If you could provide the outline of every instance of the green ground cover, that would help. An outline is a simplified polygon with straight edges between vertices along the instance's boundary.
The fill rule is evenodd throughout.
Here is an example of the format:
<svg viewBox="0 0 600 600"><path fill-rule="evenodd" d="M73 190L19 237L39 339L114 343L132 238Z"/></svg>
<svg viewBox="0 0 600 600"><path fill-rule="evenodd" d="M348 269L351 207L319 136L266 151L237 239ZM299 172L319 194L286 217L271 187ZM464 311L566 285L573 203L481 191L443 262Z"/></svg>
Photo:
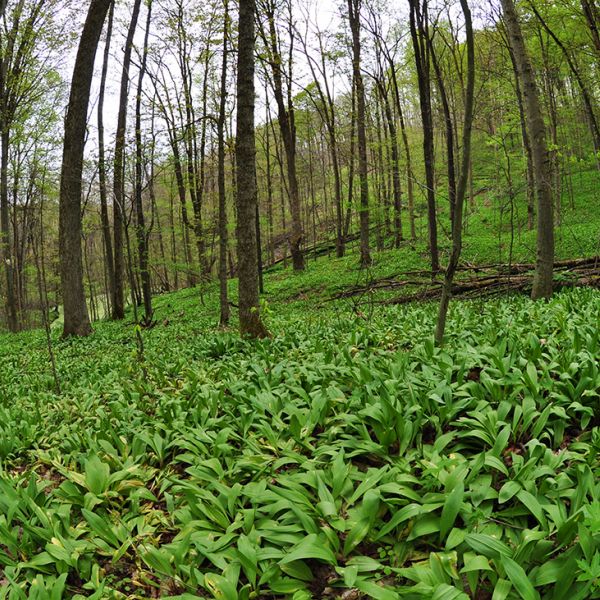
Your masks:
<svg viewBox="0 0 600 600"><path fill-rule="evenodd" d="M600 294L588 288L565 292L546 304L533 304L525 298L454 303L444 350L434 349L431 339L436 306L375 307L369 318L358 318L347 303L329 303L312 311L309 298L282 301L291 290L290 279L267 278L274 299L266 313L274 338L253 344L215 329L216 295L209 292L204 308L193 289L157 299L158 326L144 333L144 356L141 362L132 324L101 323L89 339L55 342L63 395L56 396L41 332L1 337L0 424L0 596L10 598L149 598L153 597L280 598L593 598L600 593L598 485L600 438L598 423Z"/></svg>
<svg viewBox="0 0 600 600"><path fill-rule="evenodd" d="M88 339L61 340L59 323L51 330L62 392L57 396L42 331L0 336L0 598L52 600L63 598L304 598L525 599L572 600L600 597L600 435L599 422L600 292L588 288L563 291L548 303L532 304L525 296L452 303L444 350L431 343L437 305L384 306L376 303L396 292L380 292L357 299L330 301L342 288L427 267L427 246L406 244L401 249L377 253L371 270L359 272L354 247L345 258L321 257L299 275L277 266L266 274L263 312L273 338L254 343L240 339L235 331L216 330L218 293L215 284L204 287L204 305L196 288L156 298L156 327L142 331L143 351L137 342L131 312L124 323L101 322ZM558 258L596 255L599 241L592 172L583 174L573 208L564 201L563 222L557 233ZM463 260L482 264L508 261L509 231L499 222L493 198L478 197L478 208L468 219ZM532 261L535 234L523 230L514 237L513 261Z"/></svg>

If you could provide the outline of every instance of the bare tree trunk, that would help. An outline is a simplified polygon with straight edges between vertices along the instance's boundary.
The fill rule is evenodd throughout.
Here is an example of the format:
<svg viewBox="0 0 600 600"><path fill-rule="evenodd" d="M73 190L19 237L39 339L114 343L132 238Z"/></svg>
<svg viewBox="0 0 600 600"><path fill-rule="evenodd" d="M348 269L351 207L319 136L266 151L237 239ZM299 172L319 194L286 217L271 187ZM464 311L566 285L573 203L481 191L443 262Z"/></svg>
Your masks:
<svg viewBox="0 0 600 600"><path fill-rule="evenodd" d="M44 225L43 220L44 198L45 193L43 188L44 184L42 181L40 208L39 241L39 251L38 248L38 241L34 231L31 232L32 240L31 246L33 252L37 276L37 284L42 318L42 322L45 332L46 343L52 371L56 395L61 395L61 387L57 369L55 353L53 348L49 315L48 296L45 266L44 241Z"/></svg>
<svg viewBox="0 0 600 600"><path fill-rule="evenodd" d="M148 41L152 12L152 0L147 3L147 18L141 66L139 72L136 98L135 119L136 160L135 165L135 193L134 197L136 218L136 232L142 292L145 313L143 318L144 324L149 325L152 321L153 315L151 281L149 267L148 232L146 228L142 195L143 157L141 125L141 106L143 81L147 67Z"/></svg>
<svg viewBox="0 0 600 600"><path fill-rule="evenodd" d="M450 107L441 69L437 60L431 38L428 41L432 63L435 71L437 85L443 110L446 135L447 173L448 183L448 193L450 222L453 223L456 200L456 167L454 135L454 130Z"/></svg>
<svg viewBox="0 0 600 600"><path fill-rule="evenodd" d="M547 298L552 295L553 281L554 242L551 166L546 144L546 130L539 102L535 77L525 45L520 25L513 0L501 0L508 39L513 52L517 69L516 74L520 81L525 102L524 106L531 143L538 211L537 228L537 250L536 269L532 292L532 299Z"/></svg>
<svg viewBox="0 0 600 600"><path fill-rule="evenodd" d="M409 0L410 6L410 27L414 50L419 90L420 107L423 125L423 148L426 176L429 234L429 242L432 270L435 275L439 270L439 257L437 237L437 222L435 190L434 134L431 101L430 72L430 60L428 48L427 0L423 0L421 10L421 0Z"/></svg>
<svg viewBox="0 0 600 600"><path fill-rule="evenodd" d="M255 174L255 125L254 118L255 88L254 84L255 10L255 0L239 0L237 87L236 184L238 264L239 280L239 313L241 334L257 338L266 337L268 333L260 317L257 264L257 248L255 224L257 197Z"/></svg>
<svg viewBox="0 0 600 600"><path fill-rule="evenodd" d="M348 237L350 230L352 214L352 209L354 193L355 157L355 149L356 141L355 137L356 129L356 93L355 86L352 84L352 105L351 112L350 135L350 150L348 174L348 196L344 226L344 240Z"/></svg>
<svg viewBox="0 0 600 600"><path fill-rule="evenodd" d="M10 233L10 221L8 191L8 161L9 143L10 139L7 125L3 124L0 136L1 153L0 164L0 227L2 243L2 257L6 278L6 311L7 323L9 331L14 332L18 331L18 322L15 291L14 280L14 265L11 236Z"/></svg>
<svg viewBox="0 0 600 600"><path fill-rule="evenodd" d="M113 319L122 319L124 315L124 273L125 269L123 247L123 234L125 205L124 186L124 158L129 78L129 73L133 41L140 9L141 0L134 0L133 10L126 40L121 80L118 119L115 145L113 187L114 192L113 203L113 217L114 237L115 285L113 301Z"/></svg>
<svg viewBox="0 0 600 600"><path fill-rule="evenodd" d="M64 144L61 176L59 210L59 247L61 282L64 311L64 323L63 336L75 335L82 336L89 335L92 331L87 308L83 280L83 272L81 240L82 236L81 197L83 162L87 113L96 52L103 25L111 0L92 0L88 12L79 44L73 72L70 97L65 122Z"/></svg>
<svg viewBox="0 0 600 600"><path fill-rule="evenodd" d="M113 24L114 10L114 1L111 1L110 5L106 38L97 110L98 132L98 161L101 222L104 245L106 268L110 301L113 301L115 293L115 269L107 200L106 164L105 157L104 124L103 112L104 108L105 88L107 75Z"/></svg>
<svg viewBox="0 0 600 600"><path fill-rule="evenodd" d="M230 315L228 292L227 256L228 240L228 222L226 200L225 169L225 135L227 88L227 78L229 33L229 0L224 0L224 14L222 60L220 91L219 112L217 128L218 146L218 184L219 206L219 272L220 294L220 323L222 327L228 326ZM270 186L270 173L268 173L269 182Z"/></svg>
<svg viewBox="0 0 600 600"><path fill-rule="evenodd" d="M401 133L406 163L407 193L411 240L416 241L415 219L414 206L414 189L411 153L401 101L395 63L390 55L386 52L394 93L394 97L396 109L400 123Z"/></svg>
<svg viewBox="0 0 600 600"><path fill-rule="evenodd" d="M270 54L270 61L273 79L274 94L278 109L278 120L286 158L287 181L291 218L291 234L289 240L293 266L294 270L299 271L305 268L302 246L304 234L302 224L300 193L298 183L296 159L296 136L295 113L291 93L291 73L288 73L288 96L287 107L283 88L282 57L280 53L277 33L275 23L275 10L276 4L274 0L267 0L262 8L268 19L269 33L260 31ZM293 37L293 31L290 27L290 36Z"/></svg>
<svg viewBox="0 0 600 600"><path fill-rule="evenodd" d="M349 20L352 34L353 66L353 79L357 105L357 122L359 169L360 191L360 264L362 268L369 267L372 263L370 252L370 230L369 205L368 170L366 128L366 112L364 84L361 71L360 13L362 0L348 0Z"/></svg>
<svg viewBox="0 0 600 600"><path fill-rule="evenodd" d="M471 146L471 138L473 119L475 76L475 55L474 38L471 14L467 0L460 0L461 5L465 20L467 55L467 86L465 94L465 111L463 127L463 135L461 164L453 214L452 227L452 250L449 263L445 274L435 333L435 340L438 345L442 344L445 330L447 314L452 292L453 279L458 265L462 248L462 227L464 203L469 177Z"/></svg>
<svg viewBox="0 0 600 600"><path fill-rule="evenodd" d="M396 248L399 248L403 238L401 213L402 209L400 180L399 161L399 152L396 126L388 96L388 92L382 80L378 82L383 104L384 112L389 133L390 141L392 168L393 201L394 211L394 244Z"/></svg>

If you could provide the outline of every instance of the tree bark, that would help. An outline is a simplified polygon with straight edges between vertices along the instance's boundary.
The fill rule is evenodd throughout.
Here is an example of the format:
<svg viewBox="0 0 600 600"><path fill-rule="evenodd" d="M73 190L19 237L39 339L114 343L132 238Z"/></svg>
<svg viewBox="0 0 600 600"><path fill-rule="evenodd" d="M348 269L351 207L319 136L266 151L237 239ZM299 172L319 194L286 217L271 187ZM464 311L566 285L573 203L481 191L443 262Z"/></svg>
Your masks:
<svg viewBox="0 0 600 600"><path fill-rule="evenodd" d="M546 143L546 129L539 101L537 85L529 57L525 45L519 21L513 0L501 0L508 40L515 58L516 76L520 81L525 102L524 106L532 151L537 201L537 249L536 268L531 299L548 298L552 295L553 279L554 245L553 214L551 165Z"/></svg>
<svg viewBox="0 0 600 600"><path fill-rule="evenodd" d="M63 336L75 335L84 336L91 333L91 326L88 313L84 288L81 240L82 236L81 201L83 162L87 113L96 52L103 26L111 0L91 0L80 41L74 66L69 103L65 123L64 145L61 175L59 210L59 242L61 282L64 310L64 323Z"/></svg>
<svg viewBox="0 0 600 600"><path fill-rule="evenodd" d="M226 201L225 168L225 133L226 117L227 85L229 14L229 0L224 0L224 12L222 62L220 89L219 112L217 127L218 149L218 179L219 213L218 219L219 235L219 272L220 294L220 326L224 327L228 325L230 316L228 293L227 254L228 242L228 221Z"/></svg>
<svg viewBox="0 0 600 600"><path fill-rule="evenodd" d="M462 246L463 209L469 177L471 146L471 138L474 108L475 68L475 55L474 38L471 14L467 0L460 0L460 2L465 20L467 55L467 85L465 93L465 110L463 128L462 151L460 173L456 193L452 224L452 250L448 266L445 272L444 280L435 333L435 340L438 345L442 344L445 330L447 314L452 292L452 287L455 273L459 262Z"/></svg>
<svg viewBox="0 0 600 600"><path fill-rule="evenodd" d="M431 101L430 68L430 59L428 50L427 9L427 0L423 0L423 5L421 10L421 0L409 0L410 6L410 30L413 43L419 90L419 96L423 130L423 149L426 177L430 255L431 253L432 274L439 272L439 257L437 237L437 222L435 190L434 134Z"/></svg>
<svg viewBox="0 0 600 600"><path fill-rule="evenodd" d="M148 42L152 12L152 1L150 0L147 6L147 17L141 65L138 78L135 114L135 136L136 148L135 171L135 193L134 197L136 218L136 233L142 293L145 314L143 320L146 325L151 324L153 315L151 282L149 268L148 233L145 222L142 192L143 164L143 156L141 122L141 114L142 88L147 66Z"/></svg>
<svg viewBox="0 0 600 600"><path fill-rule="evenodd" d="M364 85L361 70L360 12L362 0L348 0L348 10L352 39L352 46L353 56L352 60L353 70L353 79L356 96L357 108L357 118L356 123L357 127L360 189L360 267L365 268L372 264L370 252L370 238L369 197L366 126L366 109Z"/></svg>
<svg viewBox="0 0 600 600"><path fill-rule="evenodd" d="M276 3L272 0L267 0L263 8L268 20L268 37L266 32L261 32L270 55L269 57L273 80L274 95L278 109L278 120L286 158L287 179L291 218L291 233L289 239L290 249L294 271L304 270L305 264L302 248L304 234L302 224L300 195L297 175L296 154L296 137L295 114L290 92L288 92L287 107L283 87L282 58L279 48L278 39L275 23L275 9ZM292 75L288 73L288 79ZM290 80L288 86L292 85ZM294 32L290 31L290 36Z"/></svg>
<svg viewBox="0 0 600 600"><path fill-rule="evenodd" d="M129 78L133 41L140 9L141 0L135 0L126 40L121 79L117 128L115 142L113 192L114 263L115 286L113 300L113 311L112 318L116 320L124 318L124 283L125 269L123 239L124 217L124 158Z"/></svg>
<svg viewBox="0 0 600 600"><path fill-rule="evenodd" d="M255 127L254 112L255 108L254 61L255 35L255 0L239 0L237 84L236 185L238 265L239 281L239 313L241 334L256 338L264 337L268 335L260 316L258 280L257 266L258 262L255 223L257 196L255 176Z"/></svg>
<svg viewBox="0 0 600 600"><path fill-rule="evenodd" d="M599 57L600 57L600 11L594 0L581 0L581 4L592 39L593 44Z"/></svg>
<svg viewBox="0 0 600 600"><path fill-rule="evenodd" d="M104 128L104 107L105 89L110 51L114 13L114 0L111 0L110 5L106 38L98 102L98 166L101 222L104 245L106 269L108 283L109 301L112 305L115 292L115 282L114 259L108 210L106 172Z"/></svg>

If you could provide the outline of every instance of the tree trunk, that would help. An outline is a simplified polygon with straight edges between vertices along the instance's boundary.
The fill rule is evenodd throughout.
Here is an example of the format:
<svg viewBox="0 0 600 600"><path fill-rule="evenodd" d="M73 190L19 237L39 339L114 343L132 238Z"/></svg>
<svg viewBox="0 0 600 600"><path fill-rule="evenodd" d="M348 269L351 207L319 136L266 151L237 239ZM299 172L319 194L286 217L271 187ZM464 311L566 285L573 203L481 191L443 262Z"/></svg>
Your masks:
<svg viewBox="0 0 600 600"><path fill-rule="evenodd" d="M452 286L456 270L459 262L462 246L463 209L469 177L471 146L471 138L473 119L475 76L475 55L474 38L471 15L467 0L460 0L465 22L467 54L467 87L465 93L465 111L463 129L462 153L459 180L456 192L452 224L452 249L449 263L445 273L435 333L435 340L438 345L442 344L445 330L447 314L452 292Z"/></svg>
<svg viewBox="0 0 600 600"><path fill-rule="evenodd" d="M451 224L454 220L454 213L456 202L456 167L454 135L454 129L450 107L441 69L437 60L431 40L428 40L431 58L435 73L437 85L443 110L446 138L447 171L448 185L449 213Z"/></svg>
<svg viewBox="0 0 600 600"><path fill-rule="evenodd" d="M356 123L357 127L360 189L360 267L365 268L372 264L370 253L370 242L369 238L370 232L369 205L368 171L366 125L366 116L365 93L361 69L360 13L362 0L348 0L349 20L352 34L353 68L353 79L357 105L357 118Z"/></svg>
<svg viewBox="0 0 600 600"><path fill-rule="evenodd" d="M254 119L255 87L254 83L255 13L255 0L239 0L237 87L236 184L238 265L239 279L239 313L241 334L257 338L269 335L260 317L257 264L257 246L255 224L257 197L255 174L255 124Z"/></svg>
<svg viewBox="0 0 600 600"><path fill-rule="evenodd" d="M91 328L84 289L81 240L82 236L81 198L83 163L87 113L96 52L103 26L111 0L92 0L88 12L79 44L72 77L70 97L65 122L64 144L61 174L59 209L59 242L61 282L64 310L64 323L63 336L75 335L84 336L91 333Z"/></svg>
<svg viewBox="0 0 600 600"><path fill-rule="evenodd" d="M532 292L532 299L547 298L552 295L553 279L554 244L552 186L552 176L550 162L546 144L546 130L538 96L538 92L533 71L525 45L520 25L513 0L501 0L505 25L517 68L516 75L520 81L525 102L524 106L532 151L537 201L537 250L536 269Z"/></svg>
<svg viewBox="0 0 600 600"><path fill-rule="evenodd" d="M142 195L143 157L141 125L141 108L143 79L147 68L148 40L150 28L152 11L152 1L150 0L147 6L147 17L141 67L139 72L136 99L135 118L135 134L136 150L135 173L135 193L136 233L140 271L142 294L145 312L143 320L147 326L152 322L153 311L152 306L152 294L149 267L148 232L146 228Z"/></svg>
<svg viewBox="0 0 600 600"><path fill-rule="evenodd" d="M274 94L278 110L278 120L286 157L287 179L291 218L291 233L289 241L294 271L302 271L305 267L302 246L304 233L302 223L300 195L297 175L296 154L296 138L295 115L290 93L288 93L288 101L286 106L283 87L282 58L279 50L277 33L275 25L275 4L273 0L269 0L265 6L269 27L268 37L264 34L265 43L269 49L273 81ZM287 85L291 86L291 73L287 73L290 81Z"/></svg>
<svg viewBox="0 0 600 600"><path fill-rule="evenodd" d="M114 1L111 1L110 5L106 38L98 102L98 166L101 222L104 245L107 278L110 301L112 303L115 292L115 279L114 260L110 226L108 209L104 133L104 120L103 116L105 92L105 87L107 75L113 24L114 10Z"/></svg>
<svg viewBox="0 0 600 600"><path fill-rule="evenodd" d="M222 61L220 88L219 113L217 127L218 149L218 179L219 213L218 221L219 233L219 272L220 294L220 326L224 327L228 325L230 316L228 292L227 256L228 240L228 222L226 200L225 169L225 136L226 114L227 85L229 13L229 0L224 0L224 15Z"/></svg>
<svg viewBox="0 0 600 600"><path fill-rule="evenodd" d="M115 285L113 301L113 319L124 319L124 278L125 272L123 238L125 200L124 189L124 158L127 112L129 77L133 41L140 9L141 0L134 0L133 10L126 40L123 63L120 90L118 119L115 143L113 187L114 194L113 201L113 210L115 278Z"/></svg>
<svg viewBox="0 0 600 600"><path fill-rule="evenodd" d="M12 245L10 230L10 221L8 191L8 158L10 137L7 124L3 123L2 127L0 143L1 147L0 182L0 227L2 242L2 258L5 267L6 283L6 318L9 331L14 332L18 331L18 322L14 281L14 271Z"/></svg>
<svg viewBox="0 0 600 600"><path fill-rule="evenodd" d="M431 257L432 273L436 274L439 270L439 256L437 238L437 221L435 191L434 133L431 101L430 72L430 59L428 51L427 8L427 0L423 0L423 6L421 11L421 0L410 0L410 29L413 43L419 90L419 96L423 130L423 149L426 177L429 235L429 244Z"/></svg>
<svg viewBox="0 0 600 600"><path fill-rule="evenodd" d="M600 57L600 11L596 5L594 0L581 0L581 4L592 39L593 44L599 57Z"/></svg>
<svg viewBox="0 0 600 600"><path fill-rule="evenodd" d="M380 93L382 98L385 117L389 133L390 139L392 170L392 174L394 217L394 244L396 248L399 248L403 238L401 212L402 211L399 162L399 153L397 131L396 126L388 96L388 92L384 85L383 81L379 82Z"/></svg>

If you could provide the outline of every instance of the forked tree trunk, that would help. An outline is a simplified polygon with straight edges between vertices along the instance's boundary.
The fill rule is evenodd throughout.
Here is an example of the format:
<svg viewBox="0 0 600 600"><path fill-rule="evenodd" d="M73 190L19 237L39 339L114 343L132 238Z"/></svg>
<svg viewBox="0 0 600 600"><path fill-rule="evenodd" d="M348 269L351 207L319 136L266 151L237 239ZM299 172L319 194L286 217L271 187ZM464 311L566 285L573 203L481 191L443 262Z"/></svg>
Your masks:
<svg viewBox="0 0 600 600"><path fill-rule="evenodd" d="M435 333L435 340L438 345L442 344L445 330L447 314L452 292L452 287L455 273L459 262L462 246L463 209L469 177L471 146L471 137L473 121L475 76L475 57L474 38L471 14L467 0L460 0L465 22L467 54L467 86L465 92L465 110L463 128L462 153L459 178L456 193L452 224L452 249L450 259L445 274Z"/></svg>
<svg viewBox="0 0 600 600"><path fill-rule="evenodd" d="M84 336L92 332L86 302L83 280L83 270L81 240L82 236L81 201L83 162L87 113L96 52L105 19L111 0L92 0L88 12L79 44L72 77L70 98L65 121L64 143L60 190L59 211L59 243L61 283L64 309L64 323L63 336L75 335Z"/></svg>
<svg viewBox="0 0 600 600"><path fill-rule="evenodd" d="M437 237L437 221L435 189L434 133L431 100L430 67L430 59L428 49L427 0L410 0L410 29L413 43L419 90L419 96L423 130L423 149L426 177L429 235L429 242L432 270L435 275L439 270L439 257Z"/></svg>

